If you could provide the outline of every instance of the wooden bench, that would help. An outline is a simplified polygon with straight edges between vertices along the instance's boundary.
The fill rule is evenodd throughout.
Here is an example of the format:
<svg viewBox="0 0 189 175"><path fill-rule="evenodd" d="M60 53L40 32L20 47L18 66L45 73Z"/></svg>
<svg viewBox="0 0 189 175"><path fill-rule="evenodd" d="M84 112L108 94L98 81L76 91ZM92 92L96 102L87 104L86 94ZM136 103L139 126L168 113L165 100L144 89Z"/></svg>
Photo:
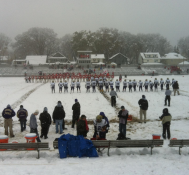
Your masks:
<svg viewBox="0 0 189 175"><path fill-rule="evenodd" d="M37 156L38 160L40 158L40 154L39 156L41 150L49 150L50 148L49 149L49 144L48 142L44 143L45 142L41 142L37 143L0 143L0 149L7 149L2 151L37 151L38 153L38 158ZM28 149L32 148L31 149L33 148L33 150L26 150Z"/></svg>
<svg viewBox="0 0 189 175"><path fill-rule="evenodd" d="M109 157L109 152L110 148L142 148L146 147L151 148L151 156L152 154L152 149L155 147L162 147L163 143L163 140L92 140L93 144L96 148L108 148L108 153L107 153ZM53 144L54 149L58 149L58 141L54 141Z"/></svg>
<svg viewBox="0 0 189 175"><path fill-rule="evenodd" d="M170 147L179 147L179 151L179 155L181 155L181 151L180 150L182 147L186 147L189 146L189 140L183 139L185 140L170 140L169 148Z"/></svg>

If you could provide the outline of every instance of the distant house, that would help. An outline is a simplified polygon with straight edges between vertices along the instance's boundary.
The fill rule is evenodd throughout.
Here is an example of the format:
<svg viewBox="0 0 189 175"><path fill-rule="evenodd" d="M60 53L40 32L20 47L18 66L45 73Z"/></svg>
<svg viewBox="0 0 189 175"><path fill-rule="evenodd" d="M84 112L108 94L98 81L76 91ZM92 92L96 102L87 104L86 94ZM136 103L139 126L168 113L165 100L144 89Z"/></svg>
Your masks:
<svg viewBox="0 0 189 175"><path fill-rule="evenodd" d="M26 61L26 64L29 65L43 65L47 64L47 55L35 55L31 56L26 56L26 60L25 58Z"/></svg>
<svg viewBox="0 0 189 175"><path fill-rule="evenodd" d="M160 63L161 57L159 53L158 52L154 52L148 53L149 52L145 53L140 53L139 55L138 62L139 64L148 63Z"/></svg>
<svg viewBox="0 0 189 175"><path fill-rule="evenodd" d="M169 54L165 54L162 58L161 56L161 62L164 64L169 65L176 66L180 63L187 60L187 59L180 54L176 53L167 53Z"/></svg>
<svg viewBox="0 0 189 175"><path fill-rule="evenodd" d="M12 65L19 65L17 66L21 65L19 66L26 65L26 60L21 59L23 60L19 59L18 60L14 60L12 61Z"/></svg>
<svg viewBox="0 0 189 175"><path fill-rule="evenodd" d="M77 56L76 60L78 65L81 66L90 66L91 64L91 55L92 51L77 51Z"/></svg>
<svg viewBox="0 0 189 175"><path fill-rule="evenodd" d="M117 64L118 68L119 67L124 64L128 64L129 58L124 55L120 53L118 53L109 58L109 62L112 63L112 62Z"/></svg>
<svg viewBox="0 0 189 175"><path fill-rule="evenodd" d="M0 64L8 64L9 58L8 60L8 56L0 56Z"/></svg>
<svg viewBox="0 0 189 175"><path fill-rule="evenodd" d="M59 64L63 63L66 63L68 60L62 53L58 52L53 54L47 58L47 63L61 63Z"/></svg>

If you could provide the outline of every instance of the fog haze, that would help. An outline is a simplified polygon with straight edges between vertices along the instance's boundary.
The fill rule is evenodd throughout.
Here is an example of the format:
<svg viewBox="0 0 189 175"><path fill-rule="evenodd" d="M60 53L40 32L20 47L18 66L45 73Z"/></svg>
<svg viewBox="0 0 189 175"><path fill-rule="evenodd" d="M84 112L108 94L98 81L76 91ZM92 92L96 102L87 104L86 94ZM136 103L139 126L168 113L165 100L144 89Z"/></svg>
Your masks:
<svg viewBox="0 0 189 175"><path fill-rule="evenodd" d="M71 34L76 31L87 30L95 31L102 27L115 28L121 31L129 32L133 34L142 33L159 33L168 39L172 45L176 45L178 40L182 37L189 36L189 25L188 21L189 13L188 6L189 8L189 0L183 0L179 1L177 0L0 0L0 32L5 34L13 39L17 35L22 33L33 27L43 27L52 28L58 35L59 38L67 34Z"/></svg>

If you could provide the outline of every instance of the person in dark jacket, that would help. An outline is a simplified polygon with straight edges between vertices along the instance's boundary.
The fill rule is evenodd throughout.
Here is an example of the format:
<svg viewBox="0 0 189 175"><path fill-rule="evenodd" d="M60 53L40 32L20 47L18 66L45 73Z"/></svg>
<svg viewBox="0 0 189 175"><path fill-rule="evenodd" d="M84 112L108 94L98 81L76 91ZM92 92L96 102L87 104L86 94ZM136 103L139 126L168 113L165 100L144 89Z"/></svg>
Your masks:
<svg viewBox="0 0 189 175"><path fill-rule="evenodd" d="M180 95L179 92L179 85L177 80L173 85L174 97L176 95L176 91L178 95Z"/></svg>
<svg viewBox="0 0 189 175"><path fill-rule="evenodd" d="M146 112L148 109L148 102L145 96L146 95L142 95L142 99L139 100L138 103L140 107L140 122L138 123L142 123L142 115L144 115L144 123L146 123Z"/></svg>
<svg viewBox="0 0 189 175"><path fill-rule="evenodd" d="M63 132L63 127L62 129L63 121L64 117L65 119L65 112L62 105L60 101L58 101L57 105L54 110L53 115L53 121L55 121L56 125L56 133L58 133L59 132L58 129L58 125L60 125L60 133L61 135Z"/></svg>
<svg viewBox="0 0 189 175"><path fill-rule="evenodd" d="M89 130L87 122L86 117L85 115L82 115L78 121L77 124L77 136L80 135L84 136L82 137L87 137L87 134Z"/></svg>
<svg viewBox="0 0 189 175"><path fill-rule="evenodd" d="M170 103L171 97L170 97L172 92L168 89L170 88L168 86L165 92L165 96L166 94L165 98L165 102L164 106L167 106L167 100L168 102L168 106L170 106Z"/></svg>
<svg viewBox="0 0 189 175"><path fill-rule="evenodd" d="M78 120L80 115L80 104L77 99L75 99L75 103L72 107L73 112L72 121L72 128L74 128L75 122L76 124Z"/></svg>
<svg viewBox="0 0 189 175"><path fill-rule="evenodd" d="M43 113L41 113L39 119L41 123L41 134L40 138L43 138L44 135L44 139L45 139L49 138L47 136L49 129L49 128L51 124L51 117L49 113L48 112L47 106L46 108L45 106Z"/></svg>
<svg viewBox="0 0 189 175"><path fill-rule="evenodd" d="M27 110L23 108L23 105L20 105L20 108L17 112L17 116L19 119L21 127L21 131L22 133L25 129L26 131L26 123L27 119L26 119L28 115L28 114Z"/></svg>
<svg viewBox="0 0 189 175"><path fill-rule="evenodd" d="M118 99L118 96L116 92L115 93L114 88L112 88L110 93L111 99L111 104L112 108L114 106L116 106L116 95Z"/></svg>
<svg viewBox="0 0 189 175"><path fill-rule="evenodd" d="M126 126L129 113L129 111L124 108L126 107L122 106L121 105L121 109L118 114L119 122L119 130L120 134L124 135L124 136L126 140Z"/></svg>
<svg viewBox="0 0 189 175"><path fill-rule="evenodd" d="M8 135L8 129L9 127L10 137L14 137L13 131L12 128L13 124L12 126L12 120L13 122L12 117L16 116L15 115L15 111L13 109L12 110L10 105L6 105L8 106L3 110L2 115L4 117L4 121L5 135L9 136Z"/></svg>
<svg viewBox="0 0 189 175"><path fill-rule="evenodd" d="M169 140L171 136L170 131L170 126L172 117L167 108L164 108L163 111L163 113L161 117L158 117L162 120L163 130L163 134L162 135L165 140L166 138L166 131L167 133L167 137Z"/></svg>

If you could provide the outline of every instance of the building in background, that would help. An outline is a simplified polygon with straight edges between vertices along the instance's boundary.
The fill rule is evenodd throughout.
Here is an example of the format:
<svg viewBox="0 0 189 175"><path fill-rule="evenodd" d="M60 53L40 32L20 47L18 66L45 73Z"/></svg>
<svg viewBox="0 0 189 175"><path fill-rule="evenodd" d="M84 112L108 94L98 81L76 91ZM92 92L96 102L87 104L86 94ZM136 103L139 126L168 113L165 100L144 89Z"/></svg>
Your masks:
<svg viewBox="0 0 189 175"><path fill-rule="evenodd" d="M124 55L120 53L118 53L109 58L109 60L108 60L110 64L113 63L117 65L117 67L121 67L121 65L125 65L129 63L129 58Z"/></svg>
<svg viewBox="0 0 189 175"><path fill-rule="evenodd" d="M179 65L179 63L186 61L187 59L180 54L176 53L167 53L169 54L165 54L165 55L161 57L161 63L166 64L164 65L177 66Z"/></svg>
<svg viewBox="0 0 189 175"><path fill-rule="evenodd" d="M156 63L154 64L159 63L160 63L161 57L159 53L157 52L152 52L150 53L140 53L139 55L138 62L139 64L148 63L152 63L150 64Z"/></svg>
<svg viewBox="0 0 189 175"><path fill-rule="evenodd" d="M56 53L55 53L50 56L48 56L47 61L47 63L61 63L59 64L63 63L66 63L68 60L62 53L58 52Z"/></svg>
<svg viewBox="0 0 189 175"><path fill-rule="evenodd" d="M9 63L9 59L8 56L0 56L0 64L8 64Z"/></svg>
<svg viewBox="0 0 189 175"><path fill-rule="evenodd" d="M26 65L35 65L33 66L46 65L47 63L47 55L34 55L32 56L26 56L26 60L25 58L26 62Z"/></svg>
<svg viewBox="0 0 189 175"><path fill-rule="evenodd" d="M78 65L79 66L84 67L82 66L87 67L85 66L90 67L91 65L91 55L92 51L77 51L77 54L76 61Z"/></svg>

